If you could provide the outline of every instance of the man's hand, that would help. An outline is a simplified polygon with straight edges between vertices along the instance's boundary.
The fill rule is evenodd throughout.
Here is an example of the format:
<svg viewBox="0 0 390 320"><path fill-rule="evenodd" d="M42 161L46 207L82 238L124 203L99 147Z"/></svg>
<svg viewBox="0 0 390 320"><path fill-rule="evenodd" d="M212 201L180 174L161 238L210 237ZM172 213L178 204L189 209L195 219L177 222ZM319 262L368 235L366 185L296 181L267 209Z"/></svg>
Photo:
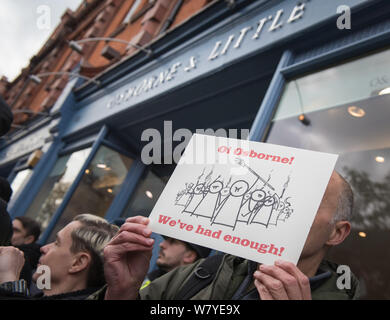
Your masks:
<svg viewBox="0 0 390 320"><path fill-rule="evenodd" d="M21 250L11 246L5 247L0 247L0 283L19 280L20 273L25 263L24 254Z"/></svg>
<svg viewBox="0 0 390 320"><path fill-rule="evenodd" d="M150 219L140 216L136 216L127 219L120 229L118 233L107 245L104 250L104 270L106 281L108 286L106 292L105 299L136 299L138 295L138 291L145 277L148 270L154 242L154 239L150 238L152 231L147 226Z"/></svg>
<svg viewBox="0 0 390 320"><path fill-rule="evenodd" d="M258 269L254 274L255 281L254 283L262 300L311 300L311 291L308 277L301 272L294 264L286 261L276 261L274 266L260 265Z"/></svg>

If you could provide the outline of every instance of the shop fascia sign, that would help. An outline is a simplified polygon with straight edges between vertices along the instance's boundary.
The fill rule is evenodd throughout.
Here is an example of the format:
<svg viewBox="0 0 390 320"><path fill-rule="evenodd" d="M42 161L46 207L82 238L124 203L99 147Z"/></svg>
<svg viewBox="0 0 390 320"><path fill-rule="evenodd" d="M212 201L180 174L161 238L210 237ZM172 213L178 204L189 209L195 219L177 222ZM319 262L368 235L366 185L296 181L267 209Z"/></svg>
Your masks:
<svg viewBox="0 0 390 320"><path fill-rule="evenodd" d="M287 21L282 18L286 10L282 9L277 10L273 15L269 15L259 20L256 25L252 25L246 26L240 30L238 34L234 33L230 34L226 41L222 41L218 40L210 49L210 53L207 59L210 62L228 54L232 50L240 50L245 39L250 37L252 41L260 40L262 32L267 32L271 33L282 29L285 24L291 24L304 17L306 3L304 2L295 6L289 14ZM181 72L188 73L196 69L198 62L196 56L192 56L186 61L179 61L174 63L165 70L157 74L145 78L138 83L138 85L132 86L120 92L112 99L107 104L107 108L110 109L123 103L128 102L131 98L140 96L171 81Z"/></svg>

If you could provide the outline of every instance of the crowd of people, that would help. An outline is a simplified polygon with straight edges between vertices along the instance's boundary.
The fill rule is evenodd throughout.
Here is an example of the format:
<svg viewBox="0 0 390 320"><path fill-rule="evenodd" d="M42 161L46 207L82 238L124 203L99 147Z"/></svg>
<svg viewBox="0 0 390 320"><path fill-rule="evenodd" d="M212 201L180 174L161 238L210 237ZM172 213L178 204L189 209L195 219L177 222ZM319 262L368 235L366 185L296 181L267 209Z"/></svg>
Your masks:
<svg viewBox="0 0 390 320"><path fill-rule="evenodd" d="M334 171L297 265L281 260L272 265L265 265L227 254L215 253L210 255L211 249L175 239L166 237L159 245L160 249L155 269L148 273L154 242L151 237L152 231L148 227L149 219L141 216L130 217L119 227L97 216L90 214L81 214L57 233L55 242L40 246L37 242L41 230L35 221L27 217L17 217L12 222L6 210L6 203L1 207L0 286L0 297L4 299L203 299L295 299L356 299L358 295L358 281L353 276L351 288L337 288L337 265L323 259L329 249L343 242L350 232L350 217L352 210L352 191L344 179Z"/></svg>
<svg viewBox="0 0 390 320"><path fill-rule="evenodd" d="M351 286L340 288L337 284L337 265L324 259L328 251L343 242L350 233L353 198L351 186L334 170L317 213L297 265L282 260L276 261L274 265L265 265L227 254L217 253L198 245L167 237L159 245L160 249L155 269L148 273L155 240L151 237L152 231L148 227L149 219L141 216L130 217L119 227L93 214L83 213L76 216L73 220L57 233L55 241L41 246L38 241L41 231L39 224L31 218L22 216L11 219L6 207L13 190L6 179L0 178L0 299L78 299L175 299L179 300L192 299L275 300L284 299L357 299L359 294L358 280L352 275ZM3 100L0 100L0 134L4 134L9 128L12 117Z"/></svg>

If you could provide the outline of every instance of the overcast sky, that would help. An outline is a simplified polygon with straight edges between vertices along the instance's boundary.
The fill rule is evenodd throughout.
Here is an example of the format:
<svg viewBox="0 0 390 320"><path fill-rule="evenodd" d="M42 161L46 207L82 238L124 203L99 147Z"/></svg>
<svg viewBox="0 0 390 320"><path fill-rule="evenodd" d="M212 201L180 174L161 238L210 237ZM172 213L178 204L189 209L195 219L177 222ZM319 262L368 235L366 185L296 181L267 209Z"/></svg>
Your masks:
<svg viewBox="0 0 390 320"><path fill-rule="evenodd" d="M4 75L11 81L18 75L24 67L28 66L30 58L38 52L60 21L62 15L66 9L76 10L83 0L0 0L0 37L1 41L0 50L0 77Z"/></svg>

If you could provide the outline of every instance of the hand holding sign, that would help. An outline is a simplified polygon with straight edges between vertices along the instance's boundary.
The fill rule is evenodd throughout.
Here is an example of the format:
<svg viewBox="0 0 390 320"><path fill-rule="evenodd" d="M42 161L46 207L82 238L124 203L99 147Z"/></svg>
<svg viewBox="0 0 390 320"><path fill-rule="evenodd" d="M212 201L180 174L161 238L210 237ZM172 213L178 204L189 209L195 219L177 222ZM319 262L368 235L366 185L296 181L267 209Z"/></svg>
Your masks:
<svg viewBox="0 0 390 320"><path fill-rule="evenodd" d="M153 247L154 240L150 238L152 231L147 226L150 219L140 216L136 216L127 219L120 229L118 233L107 245L104 250L104 260L105 258L104 270L107 284L106 299L135 299L138 295L138 291L144 279L148 269Z"/></svg>
<svg viewBox="0 0 390 320"><path fill-rule="evenodd" d="M258 270L254 274L255 281L254 283L262 300L311 300L311 291L308 277L301 272L294 264L285 261L277 260L273 266L264 265L260 265Z"/></svg>

